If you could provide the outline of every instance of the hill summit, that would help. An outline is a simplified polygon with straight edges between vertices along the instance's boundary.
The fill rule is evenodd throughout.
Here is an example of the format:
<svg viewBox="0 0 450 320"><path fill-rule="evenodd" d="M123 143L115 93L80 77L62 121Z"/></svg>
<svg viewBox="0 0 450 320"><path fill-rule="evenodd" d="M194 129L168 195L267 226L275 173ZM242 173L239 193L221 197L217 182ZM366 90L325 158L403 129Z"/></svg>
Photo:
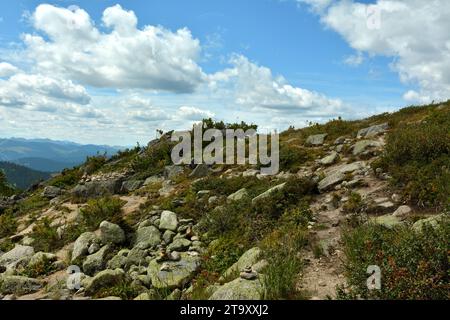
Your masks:
<svg viewBox="0 0 450 320"><path fill-rule="evenodd" d="M334 120L300 129L291 128L280 134L279 162L280 172L275 175L261 175L261 164L227 165L174 165L170 159L174 144L169 133L143 147L120 151L110 158L94 156L75 168L65 170L28 192L12 196L8 189L0 200L0 299L125 299L146 300L169 299L253 300L266 299L449 299L448 256L450 233L450 101L442 104L409 107L394 113L387 113L356 121ZM205 127L223 129L235 126L207 120Z"/></svg>

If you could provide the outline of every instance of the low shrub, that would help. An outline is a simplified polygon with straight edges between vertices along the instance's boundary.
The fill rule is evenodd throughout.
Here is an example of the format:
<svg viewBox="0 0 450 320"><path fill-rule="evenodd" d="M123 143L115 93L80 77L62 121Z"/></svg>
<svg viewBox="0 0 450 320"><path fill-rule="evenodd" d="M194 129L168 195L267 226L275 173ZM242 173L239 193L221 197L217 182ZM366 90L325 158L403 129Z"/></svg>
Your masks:
<svg viewBox="0 0 450 320"><path fill-rule="evenodd" d="M17 224L16 219L11 211L6 211L4 214L0 215L0 238L6 237L10 236L14 234L17 228Z"/></svg>
<svg viewBox="0 0 450 320"><path fill-rule="evenodd" d="M44 218L38 221L37 221L35 225L31 236L34 240L33 245L36 251L51 252L62 247L62 242L59 236L57 231L57 227L51 226L51 222L48 218Z"/></svg>
<svg viewBox="0 0 450 320"><path fill-rule="evenodd" d="M446 299L450 299L449 268L450 228L450 219L444 219L437 228L428 226L419 233L405 226L391 230L378 225L364 225L352 230L348 230L343 234L344 250L346 257L345 267L348 283L350 287L350 291L339 290L339 297L343 299L363 298L368 299ZM366 282L369 275L366 272L368 267L374 265L379 266L381 270L381 290L368 290Z"/></svg>
<svg viewBox="0 0 450 320"><path fill-rule="evenodd" d="M48 185L53 186L60 188L67 188L76 185L81 178L82 174L79 168L75 168L71 169L64 169L61 173L61 174L49 180Z"/></svg>
<svg viewBox="0 0 450 320"><path fill-rule="evenodd" d="M404 125L391 133L388 137L385 152L380 160L373 164L375 168L379 167L391 173L393 185L402 189L404 198L413 204L423 207L433 207L442 208L447 204L450 194L450 112L432 112L427 119L415 124Z"/></svg>
<svg viewBox="0 0 450 320"><path fill-rule="evenodd" d="M92 199L88 201L87 205L80 210L83 223L87 230L93 231L97 229L102 221L107 221L118 224L123 224L122 215L122 206L124 205L124 201L116 197L106 197L104 198L96 199Z"/></svg>

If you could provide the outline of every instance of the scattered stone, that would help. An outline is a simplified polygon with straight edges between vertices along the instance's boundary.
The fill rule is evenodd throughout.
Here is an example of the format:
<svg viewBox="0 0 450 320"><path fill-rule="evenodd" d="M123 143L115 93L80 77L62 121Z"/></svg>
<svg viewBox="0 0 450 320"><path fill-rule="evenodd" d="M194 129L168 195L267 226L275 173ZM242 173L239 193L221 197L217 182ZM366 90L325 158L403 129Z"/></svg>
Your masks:
<svg viewBox="0 0 450 320"><path fill-rule="evenodd" d="M238 278L218 288L212 295L208 300L261 300L264 295L264 290L261 279L251 280L247 280L240 278Z"/></svg>
<svg viewBox="0 0 450 320"><path fill-rule="evenodd" d="M122 269L108 270L110 269L99 272L95 277L90 280L85 288L86 294L91 295L95 293L101 289L106 289L114 286L124 281L125 279L125 273Z"/></svg>
<svg viewBox="0 0 450 320"><path fill-rule="evenodd" d="M97 241L93 243L89 246L88 251L89 255L91 255L95 253L101 249L101 246L100 245Z"/></svg>
<svg viewBox="0 0 450 320"><path fill-rule="evenodd" d="M164 177L167 179L172 179L178 176L184 172L183 167L181 166L171 165L173 166L166 166L164 170Z"/></svg>
<svg viewBox="0 0 450 320"><path fill-rule="evenodd" d="M87 256L87 257L83 264L83 269L84 273L91 276L100 271L104 269L105 269L107 255L111 252L111 248L109 245L105 245L107 246L102 247L99 251L94 254Z"/></svg>
<svg viewBox="0 0 450 320"><path fill-rule="evenodd" d="M376 125L363 129L360 130L357 135L358 138L368 138L373 137L379 134L386 132L389 128L389 127L388 123L382 123L384 124Z"/></svg>
<svg viewBox="0 0 450 320"><path fill-rule="evenodd" d="M49 253L39 252L35 254L34 254L30 261L28 265L30 267L36 266L44 262L45 261L49 262L53 262L57 260L57 258L55 254Z"/></svg>
<svg viewBox="0 0 450 320"><path fill-rule="evenodd" d="M260 173L260 170L253 169L250 169L245 171L242 173L243 178L244 177L254 177Z"/></svg>
<svg viewBox="0 0 450 320"><path fill-rule="evenodd" d="M254 198L253 198L252 202L254 203L263 199L269 198L271 194L276 191L281 190L285 187L286 183L282 183L282 184L275 186L271 188L265 192L261 194Z"/></svg>
<svg viewBox="0 0 450 320"><path fill-rule="evenodd" d="M30 294L39 291L43 286L41 282L35 279L30 278L22 276L17 276L11 275L13 276L2 276L0 283L0 291L4 294L10 294L21 295Z"/></svg>
<svg viewBox="0 0 450 320"><path fill-rule="evenodd" d="M95 242L97 239L96 235L92 232L87 232L82 234L81 234L75 242L74 245L72 253L72 260L70 261L74 262L79 259L87 255L88 254L88 250L91 244Z"/></svg>
<svg viewBox="0 0 450 320"><path fill-rule="evenodd" d="M229 268L228 268L219 280L221 282L225 279L227 279L235 275L237 276L241 270L245 269L247 267L252 266L258 262L262 253L261 249L257 247L254 247L245 252L236 263L235 263Z"/></svg>
<svg viewBox="0 0 450 320"><path fill-rule="evenodd" d="M403 205L404 206L400 206L393 214L395 216L401 218L403 218L409 215L412 211L412 210L409 206Z"/></svg>
<svg viewBox="0 0 450 320"><path fill-rule="evenodd" d="M334 163L338 160L339 157L337 152L333 151L331 154L325 157L318 161L322 165L330 165Z"/></svg>
<svg viewBox="0 0 450 320"><path fill-rule="evenodd" d="M161 215L161 218L159 226L160 229L165 230L176 231L178 227L178 221L177 216L174 212L168 211L163 211Z"/></svg>
<svg viewBox="0 0 450 320"><path fill-rule="evenodd" d="M240 274L240 278L247 280L253 280L257 278L258 276L257 272L255 272L253 271L251 266L247 266Z"/></svg>
<svg viewBox="0 0 450 320"><path fill-rule="evenodd" d="M147 249L159 245L161 241L161 236L160 232L156 227L152 226L147 226L149 227L143 227L137 230L136 233L135 247L137 247L141 249Z"/></svg>
<svg viewBox="0 0 450 320"><path fill-rule="evenodd" d="M121 193L127 193L132 192L142 187L144 182L140 180L127 180L129 181L124 181L121 188Z"/></svg>
<svg viewBox="0 0 450 320"><path fill-rule="evenodd" d="M119 177L113 178L112 177L105 180L97 181L93 181L87 182L83 184L78 185L71 190L72 196L76 198L84 198L99 197L117 194L120 193L123 181L123 177Z"/></svg>
<svg viewBox="0 0 450 320"><path fill-rule="evenodd" d="M120 244L124 242L126 240L124 231L117 225L109 222L107 221L103 221L100 225L100 238L103 244Z"/></svg>
<svg viewBox="0 0 450 320"><path fill-rule="evenodd" d="M8 269L12 268L13 269L20 265L27 265L35 253L33 247L28 246L16 245L13 249L8 252L3 254L0 258L0 265Z"/></svg>
<svg viewBox="0 0 450 320"><path fill-rule="evenodd" d="M48 199L52 199L57 197L62 194L62 190L60 188L53 186L48 186L46 187L45 187L42 193L42 196Z"/></svg>
<svg viewBox="0 0 450 320"><path fill-rule="evenodd" d="M189 177L194 178L201 178L207 176L209 173L209 169L208 165L204 164L200 164L195 167L195 168L189 176Z"/></svg>
<svg viewBox="0 0 450 320"><path fill-rule="evenodd" d="M108 269L116 269L120 268L121 269L125 268L126 264L127 264L128 258L127 258L130 251L131 250L125 249L123 249L117 253L117 255L112 258L107 264Z"/></svg>
<svg viewBox="0 0 450 320"><path fill-rule="evenodd" d="M246 188L242 188L236 192L230 195L229 195L227 199L231 201L239 201L243 199L244 198L249 197L249 196L248 192Z"/></svg>
<svg viewBox="0 0 450 320"><path fill-rule="evenodd" d="M308 145L318 146L323 145L325 138L329 135L325 134L320 134L316 135L312 135L307 138L306 143Z"/></svg>
<svg viewBox="0 0 450 320"><path fill-rule="evenodd" d="M352 147L353 151L353 155L356 156L360 155L369 148L376 147L380 147L383 145L379 142L370 140L363 140L356 142Z"/></svg>
<svg viewBox="0 0 450 320"><path fill-rule="evenodd" d="M164 181L164 177L159 176L155 175L157 176L152 176L148 178L144 181L143 186L146 186L157 183L160 183Z"/></svg>
<svg viewBox="0 0 450 320"><path fill-rule="evenodd" d="M335 172L331 174L330 174L320 181L319 180L318 188L320 192L323 192L329 190L341 182L345 180L346 177L344 173L339 172Z"/></svg>
<svg viewBox="0 0 450 320"><path fill-rule="evenodd" d="M165 244L167 244L167 245L171 243L173 239L176 234L175 232L168 230L166 230L163 235L162 238Z"/></svg>
<svg viewBox="0 0 450 320"><path fill-rule="evenodd" d="M184 251L189 248L189 246L193 243L189 240L184 238L179 238L177 239L176 239L169 245L167 249L170 251Z"/></svg>
<svg viewBox="0 0 450 320"><path fill-rule="evenodd" d="M345 143L346 138L344 137L340 137L338 138L334 141L334 145L341 145Z"/></svg>
<svg viewBox="0 0 450 320"><path fill-rule="evenodd" d="M186 253L180 253L181 259L178 261L172 261L164 262L164 267L162 271L161 268L163 265L154 260L151 261L148 268L148 274L154 287L159 289L168 288L170 289L181 288L191 280L200 267L201 259L197 256L192 256Z"/></svg>

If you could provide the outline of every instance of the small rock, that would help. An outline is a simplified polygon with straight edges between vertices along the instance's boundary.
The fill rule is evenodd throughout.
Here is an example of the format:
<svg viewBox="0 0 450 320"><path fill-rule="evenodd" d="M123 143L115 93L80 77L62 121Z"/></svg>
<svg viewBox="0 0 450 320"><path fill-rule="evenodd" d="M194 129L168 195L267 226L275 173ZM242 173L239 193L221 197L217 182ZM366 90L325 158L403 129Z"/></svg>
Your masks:
<svg viewBox="0 0 450 320"><path fill-rule="evenodd" d="M161 217L159 227L160 229L165 230L176 231L178 227L178 221L177 216L174 212L168 211L163 211L161 215Z"/></svg>
<svg viewBox="0 0 450 320"><path fill-rule="evenodd" d="M409 206L403 205L404 206L400 206L393 214L394 216L402 218L406 217L408 215L412 212L412 210Z"/></svg>

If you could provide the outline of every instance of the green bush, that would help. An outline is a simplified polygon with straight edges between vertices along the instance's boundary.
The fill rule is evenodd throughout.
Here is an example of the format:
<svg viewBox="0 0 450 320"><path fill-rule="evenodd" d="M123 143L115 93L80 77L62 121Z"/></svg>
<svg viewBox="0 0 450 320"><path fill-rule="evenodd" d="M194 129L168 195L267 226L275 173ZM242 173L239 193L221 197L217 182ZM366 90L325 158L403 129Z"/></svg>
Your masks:
<svg viewBox="0 0 450 320"><path fill-rule="evenodd" d="M17 224L16 219L11 211L8 211L1 215L0 216L0 238L6 237L10 236L14 234L17 228Z"/></svg>
<svg viewBox="0 0 450 320"><path fill-rule="evenodd" d="M37 222L33 229L32 237L34 241L33 245L36 251L50 252L61 247L61 240L58 234L56 227L51 226L51 221L47 218L43 218Z"/></svg>
<svg viewBox="0 0 450 320"><path fill-rule="evenodd" d="M32 278L36 278L40 276L43 276L51 274L56 271L56 269L52 262L45 256L43 256L43 259L37 263L33 265L28 265L21 273L21 275Z"/></svg>
<svg viewBox="0 0 450 320"><path fill-rule="evenodd" d="M340 298L349 299L359 298L370 299L450 299L450 289L449 260L448 251L450 247L450 221L446 219L435 229L429 225L419 233L407 227L400 227L393 230L377 225L364 225L352 230L348 230L343 234L344 250L346 257L345 268L350 291L339 290ZM370 265L380 266L381 272L381 290L368 290L366 282L369 275L365 272Z"/></svg>
<svg viewBox="0 0 450 320"><path fill-rule="evenodd" d="M226 237L221 237L215 241L213 246L209 247L205 259L205 268L208 272L217 274L218 275L223 273L237 261L245 251L248 247L243 244L245 243L238 243L240 242L239 238L228 236Z"/></svg>
<svg viewBox="0 0 450 320"><path fill-rule="evenodd" d="M72 169L64 169L61 173L61 174L51 179L48 183L51 186L53 186L61 188L65 188L70 187L76 185L81 178L82 174L79 168L74 168Z"/></svg>
<svg viewBox="0 0 450 320"><path fill-rule="evenodd" d="M433 112L425 121L400 127L388 136L385 152L380 161L375 163L373 167L380 167L392 174L394 186L402 188L404 198L414 204L423 207L442 207L446 205L450 196L450 112Z"/></svg>
<svg viewBox="0 0 450 320"><path fill-rule="evenodd" d="M125 203L121 199L114 197L106 197L104 198L96 199L92 199L88 201L87 205L80 210L83 223L87 230L93 231L97 229L102 221L107 221L118 224L123 224L122 215L122 207Z"/></svg>
<svg viewBox="0 0 450 320"><path fill-rule="evenodd" d="M168 138L163 138L156 144L152 146L145 151L143 155L134 158L131 164L132 169L143 177L147 177L153 175L160 174L164 171L164 167L172 163L171 158L171 151L174 144L167 139Z"/></svg>
<svg viewBox="0 0 450 320"><path fill-rule="evenodd" d="M106 164L107 160L106 154L102 155L98 155L90 157L87 157L85 162L83 165L83 171L89 175L94 173L104 166Z"/></svg>
<svg viewBox="0 0 450 320"><path fill-rule="evenodd" d="M303 165L309 160L311 160L311 154L306 151L306 149L297 146L293 146L281 144L279 154L280 171L298 171L302 165Z"/></svg>

